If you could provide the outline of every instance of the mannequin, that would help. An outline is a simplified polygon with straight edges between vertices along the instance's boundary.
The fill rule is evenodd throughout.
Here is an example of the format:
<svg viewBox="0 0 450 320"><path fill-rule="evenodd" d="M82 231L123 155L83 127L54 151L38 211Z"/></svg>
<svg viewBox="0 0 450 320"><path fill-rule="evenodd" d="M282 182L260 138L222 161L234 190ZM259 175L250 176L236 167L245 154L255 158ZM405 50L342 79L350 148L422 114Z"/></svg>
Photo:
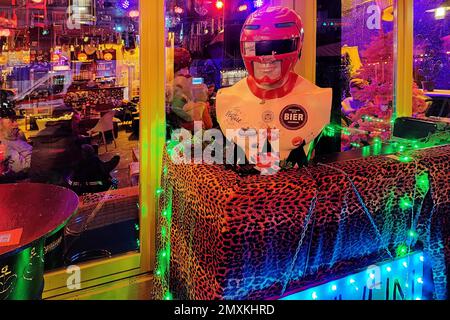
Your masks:
<svg viewBox="0 0 450 320"><path fill-rule="evenodd" d="M250 15L244 24L241 36L241 52L249 76L231 87L220 90L217 96L217 118L223 133L230 129L237 130L244 135L251 135L260 130L273 130L279 134L270 134L269 142L277 158L301 165L306 163L307 155L310 151L310 144L318 137L325 126L330 122L332 98L332 89L326 89L320 88L293 72L296 63L300 60L304 36L303 24L299 15L291 9L282 7L267 7L259 10ZM237 139L236 144L245 151L248 160L253 161L250 153L248 144ZM260 144L258 150L263 150Z"/></svg>
<svg viewBox="0 0 450 320"><path fill-rule="evenodd" d="M193 131L195 121L201 121L203 125L203 129L210 129L212 126L212 121L209 112L209 108L208 99L209 101L208 87L204 84L195 85L192 83L193 79L189 72L189 68L192 61L190 53L185 48L176 48L174 53L175 57L175 63L174 67L175 75L174 79L169 85L166 90L166 97L171 106L173 122L175 122L174 127L180 126L188 130Z"/></svg>

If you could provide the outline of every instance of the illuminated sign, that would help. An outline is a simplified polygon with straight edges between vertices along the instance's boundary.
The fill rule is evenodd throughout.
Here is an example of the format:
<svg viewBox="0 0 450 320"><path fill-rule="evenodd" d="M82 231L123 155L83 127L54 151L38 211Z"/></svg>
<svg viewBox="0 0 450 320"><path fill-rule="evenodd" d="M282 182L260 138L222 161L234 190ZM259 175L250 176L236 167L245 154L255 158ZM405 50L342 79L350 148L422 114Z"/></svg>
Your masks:
<svg viewBox="0 0 450 320"><path fill-rule="evenodd" d="M335 280L319 286L287 296L280 300L420 300L425 299L424 295L427 284L424 275L424 263L425 259L422 252L418 252L389 262L371 266L365 270L340 279Z"/></svg>

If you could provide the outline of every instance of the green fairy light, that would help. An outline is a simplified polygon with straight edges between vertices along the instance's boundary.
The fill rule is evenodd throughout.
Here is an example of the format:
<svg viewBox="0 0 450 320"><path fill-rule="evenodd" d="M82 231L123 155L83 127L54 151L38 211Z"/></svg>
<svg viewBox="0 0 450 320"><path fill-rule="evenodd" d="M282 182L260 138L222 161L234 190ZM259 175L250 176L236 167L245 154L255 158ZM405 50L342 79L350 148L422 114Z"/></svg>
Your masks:
<svg viewBox="0 0 450 320"><path fill-rule="evenodd" d="M366 158L370 156L371 154L371 148L370 146L366 146L362 148L362 154L364 158Z"/></svg>
<svg viewBox="0 0 450 320"><path fill-rule="evenodd" d="M352 135L351 134L350 130L347 128L343 128L343 135L348 136Z"/></svg>
<svg viewBox="0 0 450 320"><path fill-rule="evenodd" d="M167 234L167 231L165 227L164 226L161 230L161 234L164 238Z"/></svg>
<svg viewBox="0 0 450 320"><path fill-rule="evenodd" d="M158 276L158 277L162 275L162 273L160 269L156 270L156 274L155 272L156 276Z"/></svg>
<svg viewBox="0 0 450 320"><path fill-rule="evenodd" d="M401 199L400 200L400 208L404 210L408 209L412 207L412 202L409 197L406 196Z"/></svg>
<svg viewBox="0 0 450 320"><path fill-rule="evenodd" d="M167 292L164 297L164 300L172 300L173 299L173 295L169 292Z"/></svg>
<svg viewBox="0 0 450 320"><path fill-rule="evenodd" d="M416 239L418 236L417 232L413 231L415 230L411 230L408 232L408 236L411 238Z"/></svg>
<svg viewBox="0 0 450 320"><path fill-rule="evenodd" d="M329 125L325 127L324 131L324 135L328 137L334 137L336 134L336 129L331 125Z"/></svg>
<svg viewBox="0 0 450 320"><path fill-rule="evenodd" d="M140 230L139 224L135 224L135 230L138 231Z"/></svg>
<svg viewBox="0 0 450 320"><path fill-rule="evenodd" d="M373 155L380 155L382 152L382 146L381 142L379 143L375 143L373 147Z"/></svg>
<svg viewBox="0 0 450 320"><path fill-rule="evenodd" d="M161 188L158 188L156 191L156 195L159 196L160 195L165 191Z"/></svg>
<svg viewBox="0 0 450 320"><path fill-rule="evenodd" d="M164 175L166 175L168 172L168 168L166 165L163 170Z"/></svg>
<svg viewBox="0 0 450 320"><path fill-rule="evenodd" d="M399 161L403 163L407 163L412 161L412 158L410 156L404 155L399 157Z"/></svg>
<svg viewBox="0 0 450 320"><path fill-rule="evenodd" d="M419 149L420 147L420 143L419 145L418 141L414 140L410 142L412 143L411 144L414 149Z"/></svg>
<svg viewBox="0 0 450 320"><path fill-rule="evenodd" d="M424 172L416 177L416 182L417 186L421 191L427 193L430 188L430 183L428 173Z"/></svg>
<svg viewBox="0 0 450 320"><path fill-rule="evenodd" d="M396 251L397 257L401 257L406 255L408 252L408 246L404 244L402 244L398 246Z"/></svg>

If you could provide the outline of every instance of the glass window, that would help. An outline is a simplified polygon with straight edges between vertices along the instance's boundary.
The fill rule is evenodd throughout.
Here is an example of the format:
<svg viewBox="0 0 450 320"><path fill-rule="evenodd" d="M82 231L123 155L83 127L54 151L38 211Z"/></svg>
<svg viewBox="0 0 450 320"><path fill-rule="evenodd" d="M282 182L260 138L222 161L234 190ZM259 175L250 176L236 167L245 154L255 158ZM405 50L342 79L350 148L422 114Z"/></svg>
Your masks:
<svg viewBox="0 0 450 320"><path fill-rule="evenodd" d="M46 266L47 270L132 251L139 251L139 113L140 105L139 70L139 0L0 0L0 183L42 183L68 187L80 196L80 208L65 229L46 241Z"/></svg>
<svg viewBox="0 0 450 320"><path fill-rule="evenodd" d="M325 126L330 123L333 91L329 86L319 87L294 71L303 49L305 29L292 1L190 0L166 0L166 97L167 143L160 194L158 216L158 246L156 272L167 299L171 298L169 282L173 273L181 276L176 281L200 279L202 270L191 267L197 256L208 256L217 250L215 241L203 241L195 226L205 223L209 226L221 214L217 205L232 184L253 185L251 181L258 181L260 175L272 175L281 170L303 166L314 157L315 147ZM195 298L195 287L184 288L186 296L176 298ZM240 292L251 289L251 283L233 289ZM209 196L216 189L219 198ZM210 272L207 282L216 276ZM243 268L251 268L250 263Z"/></svg>
<svg viewBox="0 0 450 320"><path fill-rule="evenodd" d="M450 106L449 102L450 92L450 75L448 71L450 67L450 2L439 0L414 0L414 60L413 64L414 78L414 89L420 88L424 93L426 97L426 102L425 107L427 116L442 117L450 118ZM414 98L413 105L417 106L421 101Z"/></svg>
<svg viewBox="0 0 450 320"><path fill-rule="evenodd" d="M342 21L334 21L323 17L319 17L318 32L325 32L339 22L342 27L342 44L341 48L342 56L341 74L343 87L342 98L342 151L371 145L378 142L388 140L391 136L391 121L393 113L394 81L394 42L395 36L394 25L394 0L378 0L374 1L358 0L342 0ZM318 48L326 54L327 47Z"/></svg>

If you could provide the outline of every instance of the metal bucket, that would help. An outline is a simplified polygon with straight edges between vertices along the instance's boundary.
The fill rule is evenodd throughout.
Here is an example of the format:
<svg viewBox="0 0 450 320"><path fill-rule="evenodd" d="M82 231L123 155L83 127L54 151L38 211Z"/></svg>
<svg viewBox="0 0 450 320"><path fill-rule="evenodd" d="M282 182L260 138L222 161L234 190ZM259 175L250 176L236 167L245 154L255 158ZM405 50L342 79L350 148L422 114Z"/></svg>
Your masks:
<svg viewBox="0 0 450 320"><path fill-rule="evenodd" d="M2 256L0 256L0 300L37 300L41 299L44 285L44 239L39 239L28 246Z"/></svg>

